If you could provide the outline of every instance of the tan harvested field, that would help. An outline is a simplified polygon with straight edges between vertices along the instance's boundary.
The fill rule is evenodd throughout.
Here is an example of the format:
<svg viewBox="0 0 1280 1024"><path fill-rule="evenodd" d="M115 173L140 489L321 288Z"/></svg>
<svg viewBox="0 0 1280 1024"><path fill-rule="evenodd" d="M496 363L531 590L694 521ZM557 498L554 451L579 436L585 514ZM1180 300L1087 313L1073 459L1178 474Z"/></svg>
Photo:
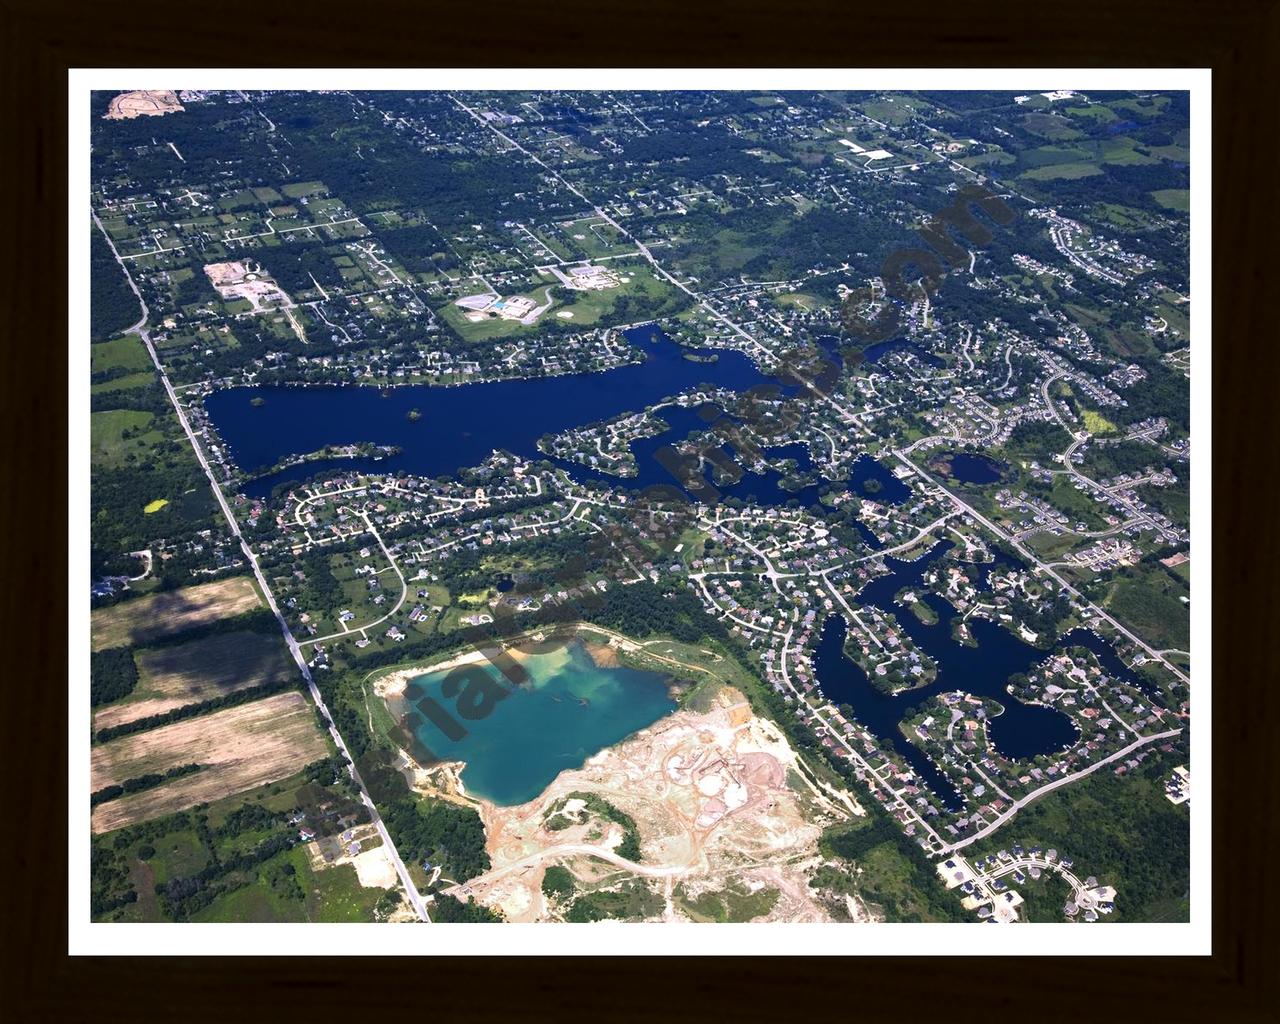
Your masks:
<svg viewBox="0 0 1280 1024"><path fill-rule="evenodd" d="M200 771L151 789L102 804L93 810L92 831L98 834L162 816L287 777L311 762L327 756L327 743L318 728L311 705L301 693L292 691L125 737L94 747L91 756L91 792L128 779L195 762L204 766Z"/></svg>
<svg viewBox="0 0 1280 1024"><path fill-rule="evenodd" d="M145 115L154 116L185 110L174 91L170 90L140 90L119 94L111 100L104 118L112 120L127 119Z"/></svg>
<svg viewBox="0 0 1280 1024"><path fill-rule="evenodd" d="M180 707L213 699L232 692L289 678L296 669L280 637L248 632L235 632L203 638L173 647L140 651L137 656L140 678L134 692L125 700L103 708L94 715L94 731L155 715Z"/></svg>
<svg viewBox="0 0 1280 1024"><path fill-rule="evenodd" d="M91 621L92 649L97 650L146 642L250 610L261 603L250 577L242 576L151 595L92 612Z"/></svg>

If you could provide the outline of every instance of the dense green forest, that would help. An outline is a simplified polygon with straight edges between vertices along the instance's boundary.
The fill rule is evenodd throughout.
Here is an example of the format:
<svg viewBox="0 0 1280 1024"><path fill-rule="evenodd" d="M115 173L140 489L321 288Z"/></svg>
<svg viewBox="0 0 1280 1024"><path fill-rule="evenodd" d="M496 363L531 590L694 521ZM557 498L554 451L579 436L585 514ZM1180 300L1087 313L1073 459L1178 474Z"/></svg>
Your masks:
<svg viewBox="0 0 1280 1024"><path fill-rule="evenodd" d="M327 253L324 245L318 242L298 241L288 241L272 249L263 251L260 257L261 265L290 296L296 296L299 292L315 289L315 282L326 288L338 288L343 286L344 280L339 269Z"/></svg>
<svg viewBox="0 0 1280 1024"><path fill-rule="evenodd" d="M126 278L100 231L95 227L90 228L90 339L95 342L104 341L118 335L138 321L142 314L141 307Z"/></svg>
<svg viewBox="0 0 1280 1024"><path fill-rule="evenodd" d="M469 900L464 903L444 893L439 893L434 896L430 912L431 920L440 923L500 923L504 920L499 913Z"/></svg>
<svg viewBox="0 0 1280 1024"><path fill-rule="evenodd" d="M367 789L403 858L410 863L441 865L444 876L459 883L489 869L483 825L475 810L442 801L422 799L411 792L402 774L392 765L390 751L376 744L368 728L361 673L327 673L320 682L326 703L352 754Z"/></svg>
<svg viewBox="0 0 1280 1024"><path fill-rule="evenodd" d="M90 661L91 705L97 706L121 699L129 695L137 684L138 676L132 648L120 647L92 652Z"/></svg>
<svg viewBox="0 0 1280 1024"><path fill-rule="evenodd" d="M1041 421L1025 421L1014 427L1006 443L1006 447L1011 451L1041 457L1046 453L1053 453L1065 451L1072 439L1065 429L1055 422Z"/></svg>
<svg viewBox="0 0 1280 1024"><path fill-rule="evenodd" d="M446 874L452 881L463 882L489 869L490 861L486 851L483 826L478 814L472 809L441 801L426 801L407 795L384 806L383 818L394 838L402 857L409 861L443 865Z"/></svg>
<svg viewBox="0 0 1280 1024"><path fill-rule="evenodd" d="M526 162L476 153L461 155L422 151L411 138L379 131L369 137L368 149L361 146L362 160L353 156L368 130L359 120L366 112L341 109L321 95L275 94L264 101L264 108L290 139L290 166L296 178L324 181L334 195L342 196L359 214L394 206L427 211L432 222L444 226L508 219L529 219L555 212L572 212L567 200L541 190L536 168ZM334 133L341 132L353 158L335 160Z"/></svg>
<svg viewBox="0 0 1280 1024"><path fill-rule="evenodd" d="M1174 805L1164 798L1163 782L1177 762L1172 756L1150 756L1137 771L1118 778L1112 771L1099 771L1024 808L1010 825L999 834L1003 841L1054 848L1074 860L1076 872L1097 877L1100 883L1116 887L1116 913L1110 918L1118 921L1185 920L1190 881L1190 818L1187 805Z"/></svg>
<svg viewBox="0 0 1280 1024"><path fill-rule="evenodd" d="M841 877L830 870L817 872L813 880L814 887L845 889L880 907L889 922L961 922L973 920L955 895L947 891L939 879L932 860L874 799L861 799L868 816L849 824L830 827L822 838L823 851L845 863L856 873L856 881L850 886L850 876ZM847 764L838 766L849 782L851 771Z"/></svg>
<svg viewBox="0 0 1280 1024"><path fill-rule="evenodd" d="M411 273L439 273L458 269L459 262L448 243L437 229L429 224L380 231L378 236L384 247Z"/></svg>

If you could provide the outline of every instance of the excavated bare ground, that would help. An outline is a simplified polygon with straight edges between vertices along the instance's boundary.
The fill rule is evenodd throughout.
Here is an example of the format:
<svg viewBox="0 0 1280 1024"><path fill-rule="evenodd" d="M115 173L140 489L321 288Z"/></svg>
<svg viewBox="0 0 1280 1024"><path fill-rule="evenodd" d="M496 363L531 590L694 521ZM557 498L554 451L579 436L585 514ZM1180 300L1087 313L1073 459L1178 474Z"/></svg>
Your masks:
<svg viewBox="0 0 1280 1024"><path fill-rule="evenodd" d="M559 862L575 875L579 889L604 888L628 879L641 879L662 898L663 910L649 919L688 920L675 889L687 901L731 886L740 893L775 888L779 895L770 911L755 920L824 921L831 918L808 889L807 876L821 860L817 842L824 826L862 809L842 794L844 804L812 786L796 766L796 755L775 725L755 716L741 693L726 687L717 694L709 711L682 710L591 758L582 768L564 772L533 802L506 808L479 801L493 868L452 892L502 910L509 921L559 920L558 909L543 896L541 886L546 867ZM553 804L572 793L594 793L634 818L640 835L641 859L638 864L618 855L623 828L570 806L571 825L554 831L543 823Z"/></svg>

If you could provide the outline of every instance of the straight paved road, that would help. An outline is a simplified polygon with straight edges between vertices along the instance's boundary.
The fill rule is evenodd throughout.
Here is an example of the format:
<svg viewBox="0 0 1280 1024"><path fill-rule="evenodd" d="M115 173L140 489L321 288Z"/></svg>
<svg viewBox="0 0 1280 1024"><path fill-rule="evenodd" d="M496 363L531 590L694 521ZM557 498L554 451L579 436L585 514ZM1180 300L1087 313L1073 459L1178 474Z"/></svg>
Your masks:
<svg viewBox="0 0 1280 1024"><path fill-rule="evenodd" d="M201 448L154 347L146 327L149 310L129 271L95 213L91 210L92 219L104 236L141 306L142 317L130 330L138 334L145 345L180 423L208 480L230 530L239 543L273 614L276 618L288 647L306 682L312 699L323 715L336 746L348 763L350 775L359 788L362 801L367 808L392 861L411 904L421 921L428 922L429 918L424 900L414 884L360 776L343 738L335 726L311 673L309 667L280 610L267 580L251 548L245 539Z"/></svg>

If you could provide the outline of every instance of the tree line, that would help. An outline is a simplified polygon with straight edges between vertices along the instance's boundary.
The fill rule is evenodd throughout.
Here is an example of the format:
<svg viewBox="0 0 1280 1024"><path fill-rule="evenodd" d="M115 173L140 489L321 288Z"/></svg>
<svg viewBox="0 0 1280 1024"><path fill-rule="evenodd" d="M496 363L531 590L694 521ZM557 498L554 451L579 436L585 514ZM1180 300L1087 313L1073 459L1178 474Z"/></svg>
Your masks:
<svg viewBox="0 0 1280 1024"><path fill-rule="evenodd" d="M245 703L297 686L297 680L282 680L234 691L202 702L186 705L164 712L98 730L93 737L96 742L101 743L126 735L155 728Z"/></svg>
<svg viewBox="0 0 1280 1024"><path fill-rule="evenodd" d="M124 780L123 783L110 785L91 793L90 806L95 807L100 804L122 796L154 788L169 780L186 776L205 767L197 762L173 767L162 773L152 773Z"/></svg>

